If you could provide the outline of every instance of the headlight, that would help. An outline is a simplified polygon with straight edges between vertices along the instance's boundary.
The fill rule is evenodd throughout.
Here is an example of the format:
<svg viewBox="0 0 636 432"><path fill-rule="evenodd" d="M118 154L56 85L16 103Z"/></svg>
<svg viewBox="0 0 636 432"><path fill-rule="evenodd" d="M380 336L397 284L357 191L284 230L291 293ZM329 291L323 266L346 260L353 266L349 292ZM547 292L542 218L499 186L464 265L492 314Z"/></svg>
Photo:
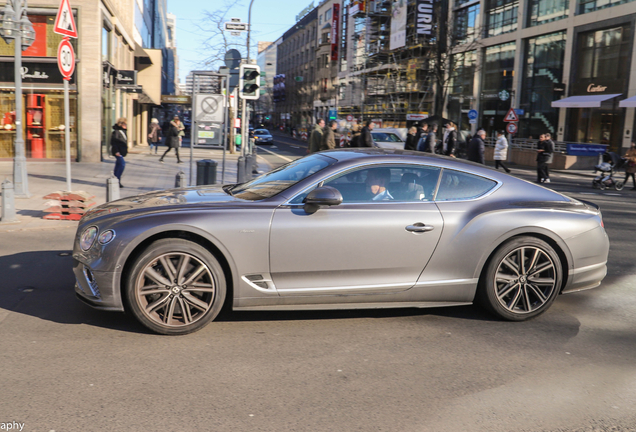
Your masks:
<svg viewBox="0 0 636 432"><path fill-rule="evenodd" d="M103 245L105 245L112 241L115 237L115 232L112 230L106 230L100 234L98 238L98 242Z"/></svg>
<svg viewBox="0 0 636 432"><path fill-rule="evenodd" d="M94 242L98 232L97 226L91 226L85 230L82 234L80 238L80 248L84 251L88 251L92 246Z"/></svg>

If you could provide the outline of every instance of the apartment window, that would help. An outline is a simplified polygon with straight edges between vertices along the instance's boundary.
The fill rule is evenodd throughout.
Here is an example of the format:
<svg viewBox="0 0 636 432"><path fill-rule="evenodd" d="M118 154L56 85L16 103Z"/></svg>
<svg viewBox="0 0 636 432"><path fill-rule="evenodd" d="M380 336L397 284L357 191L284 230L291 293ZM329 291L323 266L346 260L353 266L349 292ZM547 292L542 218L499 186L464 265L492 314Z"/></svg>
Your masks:
<svg viewBox="0 0 636 432"><path fill-rule="evenodd" d="M456 10L455 15L454 44L459 44L471 42L478 36L476 30L479 22L480 6L478 3L462 9Z"/></svg>
<svg viewBox="0 0 636 432"><path fill-rule="evenodd" d="M332 10L330 9L329 9L325 12L324 17L325 15L325 22L329 22L329 21L331 18L332 14Z"/></svg>
<svg viewBox="0 0 636 432"><path fill-rule="evenodd" d="M528 3L529 7L528 20L528 26L535 26L567 18L569 13L569 0L530 0Z"/></svg>
<svg viewBox="0 0 636 432"><path fill-rule="evenodd" d="M579 13L582 14L614 6L630 2L635 0L579 0Z"/></svg>
<svg viewBox="0 0 636 432"><path fill-rule="evenodd" d="M321 43L324 44L329 44L330 42L330 40L331 32L329 31L322 33Z"/></svg>
<svg viewBox="0 0 636 432"><path fill-rule="evenodd" d="M486 22L486 37L496 36L500 34L508 33L517 30L518 8L518 0L490 0L488 3Z"/></svg>
<svg viewBox="0 0 636 432"><path fill-rule="evenodd" d="M102 61L110 61L110 53L111 39L111 35L109 30L105 28L102 28L101 52L102 56Z"/></svg>

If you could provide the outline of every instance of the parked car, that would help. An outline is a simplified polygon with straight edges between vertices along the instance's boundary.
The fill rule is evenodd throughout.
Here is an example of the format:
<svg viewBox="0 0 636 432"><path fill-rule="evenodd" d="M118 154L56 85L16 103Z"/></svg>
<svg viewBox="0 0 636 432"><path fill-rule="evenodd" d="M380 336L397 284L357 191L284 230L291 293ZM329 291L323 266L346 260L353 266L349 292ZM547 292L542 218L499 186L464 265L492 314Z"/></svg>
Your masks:
<svg viewBox="0 0 636 432"><path fill-rule="evenodd" d="M194 187L147 193L110 202L89 210L79 222L73 250L77 297L97 309L129 312L148 329L163 334L185 334L198 330L214 319L224 305L235 310L301 310L452 306L479 302L495 315L506 320L523 321L545 312L559 294L597 287L605 276L609 245L598 206L572 198L484 166L458 159L416 152L358 148L313 153L243 184Z"/></svg>
<svg viewBox="0 0 636 432"><path fill-rule="evenodd" d="M371 133L373 139L376 146L381 148L394 149L404 149L406 135L402 136L402 130L397 128L378 128L372 130Z"/></svg>
<svg viewBox="0 0 636 432"><path fill-rule="evenodd" d="M258 129L254 130L253 135L256 144L272 144L273 142L273 138L269 131L265 129Z"/></svg>

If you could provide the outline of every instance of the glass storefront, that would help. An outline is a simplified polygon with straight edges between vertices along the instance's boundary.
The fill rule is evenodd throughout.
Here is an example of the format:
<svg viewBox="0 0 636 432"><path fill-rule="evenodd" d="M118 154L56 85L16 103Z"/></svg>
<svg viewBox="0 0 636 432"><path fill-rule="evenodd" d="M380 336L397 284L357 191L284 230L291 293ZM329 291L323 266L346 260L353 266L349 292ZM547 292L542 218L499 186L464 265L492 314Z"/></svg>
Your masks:
<svg viewBox="0 0 636 432"><path fill-rule="evenodd" d="M511 42L486 48L484 58L482 87L481 98L481 105L482 125L489 135L493 135L495 130L505 129L506 124L503 120L511 105L512 88L514 76L514 60L516 49L516 42Z"/></svg>
<svg viewBox="0 0 636 432"><path fill-rule="evenodd" d="M631 57L633 31L631 23L582 33L577 36L572 82L570 95L588 95L593 96L617 94L622 96L627 94ZM608 144L612 150L616 151L622 146L622 134L624 119L624 110L618 107L619 98L610 98L597 108L568 108L567 118L566 141Z"/></svg>
<svg viewBox="0 0 636 432"><path fill-rule="evenodd" d="M537 138L541 133L549 132L555 135L558 125L558 108L551 108L551 103L558 98L554 90L555 85L563 82L563 66L566 42L566 32L564 31L525 40L525 56L521 97L519 108L525 110L519 126L519 136Z"/></svg>

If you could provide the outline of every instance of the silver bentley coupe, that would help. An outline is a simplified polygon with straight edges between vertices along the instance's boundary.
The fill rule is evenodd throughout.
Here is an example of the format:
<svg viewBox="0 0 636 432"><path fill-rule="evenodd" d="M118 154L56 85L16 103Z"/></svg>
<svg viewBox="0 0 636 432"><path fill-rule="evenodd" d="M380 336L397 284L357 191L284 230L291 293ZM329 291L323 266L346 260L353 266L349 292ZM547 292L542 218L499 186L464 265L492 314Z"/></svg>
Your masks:
<svg viewBox="0 0 636 432"><path fill-rule="evenodd" d="M609 245L599 208L481 165L455 159L423 153L382 149L348 149L316 153L297 160L246 183L219 187L203 186L148 193L107 203L88 212L79 223L73 253L77 296L92 307L113 311L127 311L151 331L167 335L186 334L202 328L216 317L223 307L240 311L431 307L465 305L477 302L501 319L523 321L545 312L559 294L597 287L605 276Z"/></svg>

